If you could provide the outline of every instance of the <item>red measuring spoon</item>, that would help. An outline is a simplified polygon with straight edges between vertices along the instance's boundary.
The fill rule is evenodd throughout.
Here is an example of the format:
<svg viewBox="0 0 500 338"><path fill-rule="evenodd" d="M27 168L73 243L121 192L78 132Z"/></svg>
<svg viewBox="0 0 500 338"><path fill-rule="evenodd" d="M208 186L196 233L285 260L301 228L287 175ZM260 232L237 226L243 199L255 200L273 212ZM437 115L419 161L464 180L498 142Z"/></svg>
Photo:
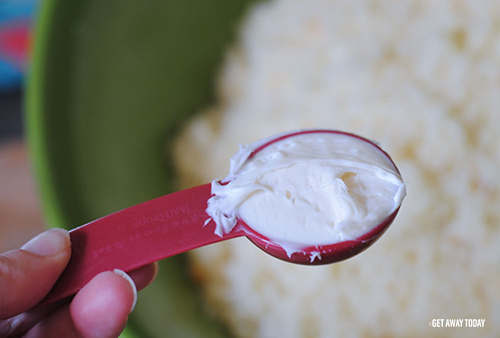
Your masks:
<svg viewBox="0 0 500 338"><path fill-rule="evenodd" d="M166 195L128 208L96 220L70 231L72 246L72 255L68 265L49 294L40 304L48 304L73 295L77 292L96 275L101 272L116 269L120 269L127 272L156 261L206 245L241 236L245 236L262 250L277 258L294 263L315 265L332 263L347 259L366 249L380 237L394 220L399 208L390 214L384 221L367 233L356 239L328 245L307 246L289 255L281 246L252 230L250 226L240 220L232 231L222 236L216 235L214 222L205 223L209 217L206 213L207 202L211 195L211 183ZM253 155L271 144L287 138L307 133L335 133L358 138L370 144L379 151L396 167L388 155L379 146L368 140L356 135L333 130L306 130L278 136L254 150Z"/></svg>

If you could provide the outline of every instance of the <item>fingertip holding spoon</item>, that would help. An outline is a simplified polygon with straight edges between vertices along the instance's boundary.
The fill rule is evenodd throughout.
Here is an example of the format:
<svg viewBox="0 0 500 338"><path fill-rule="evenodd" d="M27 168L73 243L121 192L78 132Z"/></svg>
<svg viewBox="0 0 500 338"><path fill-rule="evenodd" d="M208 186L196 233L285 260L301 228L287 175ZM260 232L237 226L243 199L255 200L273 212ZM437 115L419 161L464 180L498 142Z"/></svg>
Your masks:
<svg viewBox="0 0 500 338"><path fill-rule="evenodd" d="M404 183L398 184L391 175L400 176L398 169L388 154L373 142L356 135L339 131L315 129L291 132L260 141L243 148L231 161L230 174L226 179L172 193L122 210L89 223L70 231L72 246L72 257L67 267L49 294L39 305L49 304L74 295L97 274L103 271L118 269L128 272L150 263L203 246L238 237L244 236L265 252L287 262L308 265L328 264L344 260L356 255L369 247L384 233L396 217L405 194ZM317 155L319 151L315 145L312 150L291 144L301 137L321 136L335 136L340 149L346 145L343 139L362 143L361 150L346 149L340 151L349 161L340 164L352 164L361 174L353 178L333 178L334 184L322 184L312 188L314 198L342 196L340 212L332 208L335 225L326 226L325 234L310 237L307 233L316 231L310 223L303 227L299 224L295 235L287 229L289 225L287 219L313 207L319 216L318 205L312 206L309 200L304 202L304 196L298 196L302 187L298 184L297 201L287 187L280 196L281 188L271 189L269 178L255 175L256 171L268 166L273 181L282 182L281 176L296 162L295 153L315 158L322 157L315 164L327 172L320 175L320 181L329 178L327 162L332 146L324 143L323 155ZM396 187L391 191L395 194L393 207L383 207L382 214L374 218L370 216L375 212L366 208L363 203L374 198L362 195L364 190L370 191L372 182L367 180L367 168L363 158L367 151L376 153L375 165L387 167L377 175ZM349 230L349 217L368 219L375 223L368 227L357 223L355 231ZM249 211L260 217L274 219L276 223L283 223L273 230L273 224L259 224L248 215ZM299 172L299 178L293 177L288 182L307 180L307 176ZM304 167L299 170L310 167L309 162L298 161ZM255 182L248 184L248 172ZM271 214L262 211L262 204ZM277 151L272 148L279 144Z"/></svg>

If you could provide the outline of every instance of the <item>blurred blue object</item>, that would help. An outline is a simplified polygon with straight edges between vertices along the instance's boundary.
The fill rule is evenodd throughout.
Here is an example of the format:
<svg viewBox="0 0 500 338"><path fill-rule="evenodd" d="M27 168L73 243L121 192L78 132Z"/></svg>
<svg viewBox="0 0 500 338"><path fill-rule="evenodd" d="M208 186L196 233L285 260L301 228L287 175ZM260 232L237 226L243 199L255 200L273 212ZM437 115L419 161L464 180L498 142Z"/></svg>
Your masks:
<svg viewBox="0 0 500 338"><path fill-rule="evenodd" d="M23 72L19 69L10 63L5 61L0 58L0 90L7 89L20 86L22 82Z"/></svg>
<svg viewBox="0 0 500 338"><path fill-rule="evenodd" d="M39 1L37 0L0 0L0 90L16 88L20 86L28 64L31 36L34 18Z"/></svg>

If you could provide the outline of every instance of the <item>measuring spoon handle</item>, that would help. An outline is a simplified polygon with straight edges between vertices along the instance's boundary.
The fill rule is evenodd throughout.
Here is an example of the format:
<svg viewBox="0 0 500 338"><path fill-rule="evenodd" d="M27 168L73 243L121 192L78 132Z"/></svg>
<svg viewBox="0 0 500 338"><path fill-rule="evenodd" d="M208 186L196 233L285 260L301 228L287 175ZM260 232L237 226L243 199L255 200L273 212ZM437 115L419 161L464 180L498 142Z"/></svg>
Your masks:
<svg viewBox="0 0 500 338"><path fill-rule="evenodd" d="M72 255L68 265L48 295L39 305L49 304L68 297L75 294L95 276L100 272L118 269L127 272L148 264L186 251L234 237L238 237L240 233L235 233L222 237L214 234L214 222L204 225L209 216L205 212L207 201L211 195L211 184L206 184L169 194L119 211L86 224L70 231L70 235L72 246Z"/></svg>

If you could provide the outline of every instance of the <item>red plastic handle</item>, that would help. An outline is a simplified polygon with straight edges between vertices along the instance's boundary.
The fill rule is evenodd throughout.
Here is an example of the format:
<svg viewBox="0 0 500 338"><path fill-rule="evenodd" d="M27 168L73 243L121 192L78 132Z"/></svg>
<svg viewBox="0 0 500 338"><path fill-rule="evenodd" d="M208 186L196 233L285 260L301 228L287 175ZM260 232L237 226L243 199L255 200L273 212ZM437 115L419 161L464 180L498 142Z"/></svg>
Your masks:
<svg viewBox="0 0 500 338"><path fill-rule="evenodd" d="M193 249L206 245L243 235L239 232L234 232L222 237L214 234L214 222L204 225L209 216L205 212L207 201L211 195L211 184L206 184L177 192L148 201L117 212L94 221L75 229L70 232L72 247L72 255L69 263L51 291L39 305L49 304L75 294L96 275L101 272L116 269L120 269L127 272L156 261Z"/></svg>

